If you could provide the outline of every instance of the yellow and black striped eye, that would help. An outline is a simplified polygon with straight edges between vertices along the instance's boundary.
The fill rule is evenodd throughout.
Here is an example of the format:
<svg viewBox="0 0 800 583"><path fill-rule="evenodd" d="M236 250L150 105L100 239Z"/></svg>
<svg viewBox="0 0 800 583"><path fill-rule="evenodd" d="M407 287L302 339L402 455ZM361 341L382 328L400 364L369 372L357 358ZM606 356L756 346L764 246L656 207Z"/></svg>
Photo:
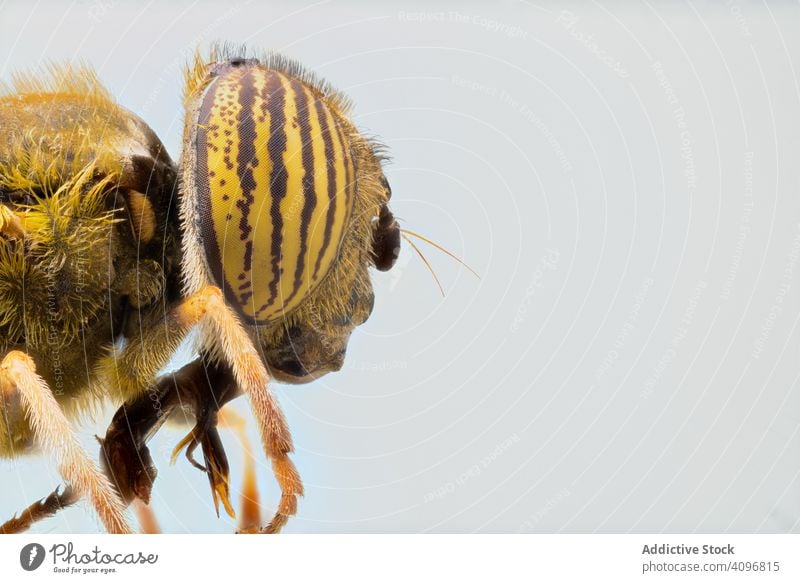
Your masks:
<svg viewBox="0 0 800 583"><path fill-rule="evenodd" d="M228 300L249 324L271 323L292 310L320 283L334 264L353 210L356 168L343 124L316 89L287 73L275 71L248 59L215 66L213 78L200 98L196 111L195 168L197 225L207 265Z"/></svg>

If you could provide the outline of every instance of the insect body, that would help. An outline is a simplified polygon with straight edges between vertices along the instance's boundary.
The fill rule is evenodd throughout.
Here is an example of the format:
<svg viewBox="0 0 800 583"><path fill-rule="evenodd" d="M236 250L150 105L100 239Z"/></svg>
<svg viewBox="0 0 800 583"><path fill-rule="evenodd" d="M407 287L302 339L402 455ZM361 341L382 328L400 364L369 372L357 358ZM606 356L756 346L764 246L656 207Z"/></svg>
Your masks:
<svg viewBox="0 0 800 583"><path fill-rule="evenodd" d="M178 245L168 231L168 208L176 178L175 168L157 137L139 118L115 104L89 70L57 68L44 78L20 77L0 100L0 345L0 457L16 457L40 447L55 457L62 475L74 487L69 491L88 495L109 532L128 532L116 492L75 439L68 419L87 410L118 385L101 381L114 371L105 367L115 342L133 322L131 309L150 305L165 295L168 282L160 258L165 250Z"/></svg>
<svg viewBox="0 0 800 583"><path fill-rule="evenodd" d="M209 64L198 60L189 74L186 92L186 118L181 162L184 269L188 295L209 285L219 286L258 349L274 379L292 383L304 383L341 368L351 332L369 317L374 299L369 271L379 257L396 257L399 247L399 228L394 220L380 222L381 214L391 216L388 207L389 191L375 144L364 138L348 119L348 100L293 62L275 55L250 59L216 54ZM301 493L299 478L285 456L292 446L287 431L274 429L285 422L265 409L259 414L258 396L250 393L255 411L262 424L262 439L284 494L271 530L295 512L295 495ZM212 359L219 362L224 351L212 329L204 328L203 339ZM394 261L390 258L378 266L387 270ZM198 427L193 442L205 431Z"/></svg>
<svg viewBox="0 0 800 583"><path fill-rule="evenodd" d="M200 325L199 359L157 383L152 390L167 413L188 402L194 406L197 424L175 450L187 447L187 457L200 445L211 485L214 498L230 512L227 463L216 428L218 410L241 392L248 394L282 494L275 517L261 532L277 532L296 510L297 497L303 493L300 478L288 455L292 448L288 425L266 387L267 379L260 366L265 364L273 380L300 384L341 368L351 331L369 317L374 299L368 268L389 269L399 253L399 227L388 209L389 189L375 144L362 136L347 118L348 103L342 96L291 61L272 55L253 60L221 52L214 52L209 62L198 58L188 72L185 96L186 116L180 169L181 191L182 274L185 281L184 297L214 302L219 316ZM160 422L144 396L129 402L112 423L105 441L111 472L126 492L132 464ZM245 335L219 305L222 297L244 327ZM213 289L220 289L220 299L206 294ZM254 345L260 358L254 362L250 350Z"/></svg>
<svg viewBox="0 0 800 583"><path fill-rule="evenodd" d="M368 268L390 269L399 251L400 230L388 207L391 192L382 170L378 146L362 136L348 119L349 104L345 98L291 61L272 54L253 60L216 49L208 60L198 57L188 71L185 95L186 119L178 179L180 186L180 218L163 196L154 204L146 187L129 196L131 242L138 250L146 237L161 252L157 264L163 283L157 298L135 298L130 290L122 289L116 294L122 307L112 310L122 321L134 321L103 336L120 348L100 352L98 369L112 372L97 382L80 383L78 394L93 388L130 399L115 417L103 442L103 462L124 500L148 497L154 475L145 443L168 416L187 404L194 408L196 425L175 451L187 446L187 456L201 446L214 498L230 511L227 462L216 430L218 410L241 392L248 395L282 493L275 517L261 532L277 532L296 511L297 497L303 493L299 475L288 456L292 448L288 426L268 388L269 378L292 383L307 382L341 367L351 332L369 317L374 299ZM198 359L171 376L155 379L184 335L199 325ZM136 263L121 263L110 284L137 279L145 264L138 255ZM18 208L6 222L9 237L17 228ZM83 324L83 329L102 330L94 321ZM150 406L154 397L163 405L159 411Z"/></svg>

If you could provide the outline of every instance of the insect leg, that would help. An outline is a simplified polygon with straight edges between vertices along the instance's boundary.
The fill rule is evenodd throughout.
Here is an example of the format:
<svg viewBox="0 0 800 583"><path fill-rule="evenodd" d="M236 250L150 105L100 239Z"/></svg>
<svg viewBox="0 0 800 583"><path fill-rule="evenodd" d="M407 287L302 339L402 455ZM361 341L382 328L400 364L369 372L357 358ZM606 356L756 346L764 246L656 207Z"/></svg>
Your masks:
<svg viewBox="0 0 800 583"><path fill-rule="evenodd" d="M201 466L190 457L191 461L208 474L215 503L221 502L232 515L232 507L229 500L227 457L216 433L216 412L230 400L241 394L237 387L229 370L206 362L200 357L178 371L163 376L145 392L125 403L116 413L104 439L100 440L102 447L102 464L107 473L116 484L124 500L129 502L137 498L149 504L152 485L157 473L146 444L169 417L178 415L179 408L192 410L197 424L176 449L176 454L185 446L191 444L191 451L197 444L202 446L206 466Z"/></svg>
<svg viewBox="0 0 800 583"><path fill-rule="evenodd" d="M152 487L157 474L146 442L163 424L171 410L177 405L177 401L169 398L169 387L156 386L136 398L130 400L121 406L114 416L104 438L98 438L101 448L101 465L116 487L123 500L128 503L137 498L149 505ZM153 406L157 401L158 407Z"/></svg>
<svg viewBox="0 0 800 583"><path fill-rule="evenodd" d="M220 426L226 427L235 432L236 436L242 447L244 462L243 482L240 503L240 510L238 524L238 530L242 533L253 533L258 531L261 526L260 498L257 480L255 459L250 440L247 434L245 419L229 407L219 412Z"/></svg>
<svg viewBox="0 0 800 583"><path fill-rule="evenodd" d="M234 312L225 304L221 290L214 286L206 286L190 296L179 309L182 317L195 322L203 321L202 340L206 349L229 364L238 387L249 396L252 409L259 425L263 445L267 454L272 461L273 473L281 489L281 497L276 513L270 523L259 531L265 533L276 533L287 523L288 517L295 514L297 509L297 497L303 494L302 483L295 466L288 456L293 447L288 425L276 399L270 392L268 386L269 378L263 363L250 337L240 324Z"/></svg>
<svg viewBox="0 0 800 583"><path fill-rule="evenodd" d="M140 534L160 534L162 532L155 514L149 506L140 500L135 500L132 505L140 524Z"/></svg>
<svg viewBox="0 0 800 583"><path fill-rule="evenodd" d="M89 497L108 533L131 533L124 515L124 507L110 483L79 443L67 419L44 380L36 374L34 361L21 351L10 351L0 363L0 390L5 393L19 393L37 440L44 449L55 455L60 473L80 493Z"/></svg>
<svg viewBox="0 0 800 583"><path fill-rule="evenodd" d="M197 325L201 327L201 349L209 362L220 362L222 369L228 369L234 385L249 396L252 408L258 422L264 448L272 463L273 471L282 493L276 514L272 520L261 532L270 533L278 532L297 508L297 497L304 493L298 472L288 455L293 449L288 426L277 401L269 391L267 371L249 335L241 325L236 315L225 303L221 290L209 284L173 306L160 324L143 326L144 334L131 340L121 353L107 361L113 385L121 388L122 394L137 400L147 389L189 330ZM218 454L221 462L221 450L211 443L215 430L216 419L210 418L201 434L206 438L204 453ZM195 437L185 439L186 445L199 440ZM212 489L221 485L218 481L212 483ZM164 389L160 381L156 386ZM203 383L201 390L208 385ZM197 402L204 402L198 397Z"/></svg>
<svg viewBox="0 0 800 583"><path fill-rule="evenodd" d="M180 394L183 405L193 408L195 425L174 449L172 460L174 462L182 450L186 447L186 456L192 464L208 474L216 508L222 502L228 514L233 518L234 514L229 495L229 465L217 429L218 419L217 415L222 406L240 394L229 369L202 356L174 374L175 389ZM198 445L202 446L205 467L194 460L193 454Z"/></svg>
<svg viewBox="0 0 800 583"><path fill-rule="evenodd" d="M164 418L180 414L176 409L193 409L197 424L189 435L201 445L215 503L221 501L233 517L229 496L229 475L227 458L221 443L216 437L216 427L207 427L204 419L213 418L215 423L234 432L242 447L244 458L243 482L238 523L238 532L249 533L258 532L261 526L260 498L257 483L255 457L245 427L245 419L230 408L223 409L226 404L241 394L228 367L199 358L178 371L161 377L152 392L158 395L159 407L155 408L150 397L143 395L124 404L116 414L102 443L104 456L102 461L107 472L112 476L126 500L131 500L142 524L142 532L151 532L157 529L152 514L144 501L149 501L152 482L155 476L146 443L162 424ZM205 437L210 429L216 438ZM216 415L210 416L205 411L213 411Z"/></svg>
<svg viewBox="0 0 800 583"><path fill-rule="evenodd" d="M59 511L77 502L80 498L78 494L70 485L62 490L58 488L45 498L37 501L32 504L21 513L13 518L0 525L0 534L14 534L23 532L29 529L34 523L54 515Z"/></svg>

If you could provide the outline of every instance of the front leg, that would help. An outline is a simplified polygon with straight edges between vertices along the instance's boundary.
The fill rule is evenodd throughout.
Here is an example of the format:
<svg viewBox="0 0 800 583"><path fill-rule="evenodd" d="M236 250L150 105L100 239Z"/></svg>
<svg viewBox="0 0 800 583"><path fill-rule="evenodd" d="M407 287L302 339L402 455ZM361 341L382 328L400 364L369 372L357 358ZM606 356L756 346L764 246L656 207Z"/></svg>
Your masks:
<svg viewBox="0 0 800 583"><path fill-rule="evenodd" d="M58 488L45 498L37 501L32 504L18 515L0 525L0 534L15 534L23 532L27 530L35 523L46 518L53 516L59 511L76 503L81 498L78 494L70 485L63 489Z"/></svg>
<svg viewBox="0 0 800 583"><path fill-rule="evenodd" d="M123 391L124 400L141 395L173 354L181 340L192 327L200 325L202 350L213 360L222 363L229 368L236 386L249 397L252 409L258 423L265 452L272 461L273 473L281 489L281 497L276 513L271 522L259 532L276 533L287 523L288 517L295 514L297 509L297 497L303 495L302 483L296 468L289 457L293 447L288 425L276 399L269 391L267 371L251 339L232 310L225 303L221 289L208 285L187 297L175 306L160 323L143 327L147 331L139 338L132 339L122 353L109 360L111 385Z"/></svg>
<svg viewBox="0 0 800 583"><path fill-rule="evenodd" d="M36 440L43 449L55 456L60 473L80 494L88 496L106 529L110 533L131 533L124 515L124 507L110 483L81 446L66 417L46 383L36 372L33 360L23 352L13 351L7 354L0 364L0 393L3 402L11 402L18 397L24 408Z"/></svg>
<svg viewBox="0 0 800 583"><path fill-rule="evenodd" d="M227 458L216 430L217 413L227 402L240 395L229 369L200 358L175 372L161 377L155 385L137 397L124 404L115 415L104 439L100 440L102 447L101 461L107 473L115 483L124 500L129 503L136 497L149 504L153 482L157 473L146 444L168 417L179 415L178 409L189 409L197 423L175 451L189 446L188 454L192 453L197 445L201 445L206 466L202 466L189 457L194 464L208 473L215 505L221 501L229 514L233 515L229 494L229 472Z"/></svg>
<svg viewBox="0 0 800 583"><path fill-rule="evenodd" d="M101 448L100 462L103 469L115 485L124 502L129 505L136 497L149 505L153 482L157 476L157 472L146 444L149 439L162 425L173 409L178 405L177 394L171 391L171 383L161 383L137 397L123 404L114 416L104 438L98 438Z"/></svg>

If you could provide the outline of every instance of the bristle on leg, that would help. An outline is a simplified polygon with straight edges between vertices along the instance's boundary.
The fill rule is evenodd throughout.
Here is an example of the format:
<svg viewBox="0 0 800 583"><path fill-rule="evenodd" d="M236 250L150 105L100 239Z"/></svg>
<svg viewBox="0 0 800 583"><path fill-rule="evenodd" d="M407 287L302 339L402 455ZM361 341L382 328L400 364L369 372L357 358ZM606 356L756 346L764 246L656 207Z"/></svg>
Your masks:
<svg viewBox="0 0 800 583"><path fill-rule="evenodd" d="M58 488L45 498L37 501L32 504L18 515L0 525L0 534L17 534L27 531L34 523L53 516L59 511L76 503L80 498L76 491L72 487L68 486L62 490Z"/></svg>
<svg viewBox="0 0 800 583"><path fill-rule="evenodd" d="M127 534L132 532L124 516L124 505L106 477L94 463L79 443L65 415L45 381L36 373L33 360L23 352L13 351L7 354L0 365L0 385L5 391L14 390L18 391L28 414L35 436L42 448L55 456L61 475L80 493L88 496L108 532L114 534Z"/></svg>
<svg viewBox="0 0 800 583"><path fill-rule="evenodd" d="M235 313L225 304L221 290L214 286L206 286L188 297L176 310L175 316L184 326L203 320L210 327L204 330L202 341L206 347L216 353L230 365L237 384L250 398L251 406L258 422L263 444L268 457L272 460L273 472L281 491L281 498L275 515L269 524L258 532L265 533L278 533L297 509L297 496L303 496L303 487L298 471L288 456L293 447L288 425L277 401L269 391L269 376L250 337L241 325Z"/></svg>

